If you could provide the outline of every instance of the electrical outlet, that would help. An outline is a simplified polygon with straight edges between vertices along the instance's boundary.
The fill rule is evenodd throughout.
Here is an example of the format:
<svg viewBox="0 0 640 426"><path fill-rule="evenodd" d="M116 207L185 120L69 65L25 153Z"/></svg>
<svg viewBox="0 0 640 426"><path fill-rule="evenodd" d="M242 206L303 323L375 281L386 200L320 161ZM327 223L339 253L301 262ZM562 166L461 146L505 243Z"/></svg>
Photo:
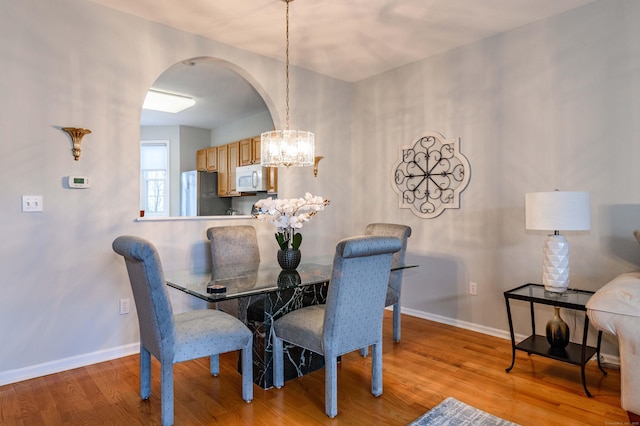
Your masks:
<svg viewBox="0 0 640 426"><path fill-rule="evenodd" d="M22 195L22 212L36 212L43 211L43 197L40 195Z"/></svg>
<svg viewBox="0 0 640 426"><path fill-rule="evenodd" d="M130 301L129 297L124 299L120 299L119 306L119 311L120 315L129 314L130 312Z"/></svg>
<svg viewBox="0 0 640 426"><path fill-rule="evenodd" d="M472 295L477 295L477 283L475 282L470 282L469 285L469 294Z"/></svg>

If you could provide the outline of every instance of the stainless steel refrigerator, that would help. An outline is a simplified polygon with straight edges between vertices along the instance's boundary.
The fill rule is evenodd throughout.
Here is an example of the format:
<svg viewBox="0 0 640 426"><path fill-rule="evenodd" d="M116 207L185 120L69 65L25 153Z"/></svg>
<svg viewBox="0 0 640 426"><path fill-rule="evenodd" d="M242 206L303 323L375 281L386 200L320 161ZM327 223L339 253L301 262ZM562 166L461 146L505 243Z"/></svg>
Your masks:
<svg viewBox="0 0 640 426"><path fill-rule="evenodd" d="M225 215L231 207L231 197L226 197L222 198L218 196L218 186L217 181L218 175L216 172L212 173L200 172L194 170L181 173L181 201L180 216L202 216Z"/></svg>

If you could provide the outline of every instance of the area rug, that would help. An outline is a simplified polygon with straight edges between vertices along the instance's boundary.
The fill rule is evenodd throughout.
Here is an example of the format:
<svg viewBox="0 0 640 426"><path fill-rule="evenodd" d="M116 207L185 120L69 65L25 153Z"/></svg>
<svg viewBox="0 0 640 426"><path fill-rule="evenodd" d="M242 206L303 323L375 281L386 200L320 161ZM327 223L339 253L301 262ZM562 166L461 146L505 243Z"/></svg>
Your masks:
<svg viewBox="0 0 640 426"><path fill-rule="evenodd" d="M449 397L425 414L408 425L409 426L501 426L517 426L517 424L507 421L468 405L451 397Z"/></svg>

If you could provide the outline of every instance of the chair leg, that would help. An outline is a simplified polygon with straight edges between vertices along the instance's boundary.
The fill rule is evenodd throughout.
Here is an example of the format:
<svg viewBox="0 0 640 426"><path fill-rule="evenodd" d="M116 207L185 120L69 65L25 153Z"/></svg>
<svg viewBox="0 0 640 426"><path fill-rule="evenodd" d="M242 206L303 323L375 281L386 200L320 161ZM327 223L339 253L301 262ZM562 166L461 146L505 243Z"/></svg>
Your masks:
<svg viewBox="0 0 640 426"><path fill-rule="evenodd" d="M210 372L213 376L217 377L219 374L220 369L219 366L219 354L215 354L210 356Z"/></svg>
<svg viewBox="0 0 640 426"><path fill-rule="evenodd" d="M401 313L400 304L399 302L393 305L393 336L395 342L399 342L401 335Z"/></svg>
<svg viewBox="0 0 640 426"><path fill-rule="evenodd" d="M242 395L243 399L247 402L251 402L253 398L253 371L252 348L252 338L250 338L246 346L242 350Z"/></svg>
<svg viewBox="0 0 640 426"><path fill-rule="evenodd" d="M381 395L383 391L382 368L382 342L381 340L373 345L372 346L372 375L371 390L373 395L377 397Z"/></svg>
<svg viewBox="0 0 640 426"><path fill-rule="evenodd" d="M333 356L327 356L325 353L325 411L328 417L333 418L337 415L337 357Z"/></svg>
<svg viewBox="0 0 640 426"><path fill-rule="evenodd" d="M272 333L273 367L273 376L274 386L277 388L281 388L284 383L283 346L283 341L274 334L276 333Z"/></svg>
<svg viewBox="0 0 640 426"><path fill-rule="evenodd" d="M173 385L173 364L168 362L161 362L161 402L162 422L163 426L169 426L173 424L174 418L174 408Z"/></svg>
<svg viewBox="0 0 640 426"><path fill-rule="evenodd" d="M399 302L393 305L393 337L395 342L399 342L401 337L401 311ZM368 347L360 348L360 353L362 357L368 357Z"/></svg>
<svg viewBox="0 0 640 426"><path fill-rule="evenodd" d="M140 394L142 399L145 400L149 399L151 392L151 361L150 352L141 345L140 350Z"/></svg>

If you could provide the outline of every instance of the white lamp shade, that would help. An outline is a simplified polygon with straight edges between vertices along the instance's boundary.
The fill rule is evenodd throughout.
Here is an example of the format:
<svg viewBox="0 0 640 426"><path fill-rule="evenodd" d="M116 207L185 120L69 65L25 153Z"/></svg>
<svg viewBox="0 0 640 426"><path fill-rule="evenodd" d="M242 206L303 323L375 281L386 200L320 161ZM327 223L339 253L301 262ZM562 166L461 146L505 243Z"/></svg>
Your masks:
<svg viewBox="0 0 640 426"><path fill-rule="evenodd" d="M563 235L559 235L557 231L579 231L590 229L590 197L588 192L578 192L556 191L548 192L526 193L525 199L526 230L537 230L556 231L545 240L543 251L543 283L546 291L563 292L569 287L569 244Z"/></svg>
<svg viewBox="0 0 640 426"><path fill-rule="evenodd" d="M577 231L590 230L591 221L590 208L590 196L588 192L557 191L545 192L527 193L525 196L525 226L527 230L568 231Z"/></svg>

